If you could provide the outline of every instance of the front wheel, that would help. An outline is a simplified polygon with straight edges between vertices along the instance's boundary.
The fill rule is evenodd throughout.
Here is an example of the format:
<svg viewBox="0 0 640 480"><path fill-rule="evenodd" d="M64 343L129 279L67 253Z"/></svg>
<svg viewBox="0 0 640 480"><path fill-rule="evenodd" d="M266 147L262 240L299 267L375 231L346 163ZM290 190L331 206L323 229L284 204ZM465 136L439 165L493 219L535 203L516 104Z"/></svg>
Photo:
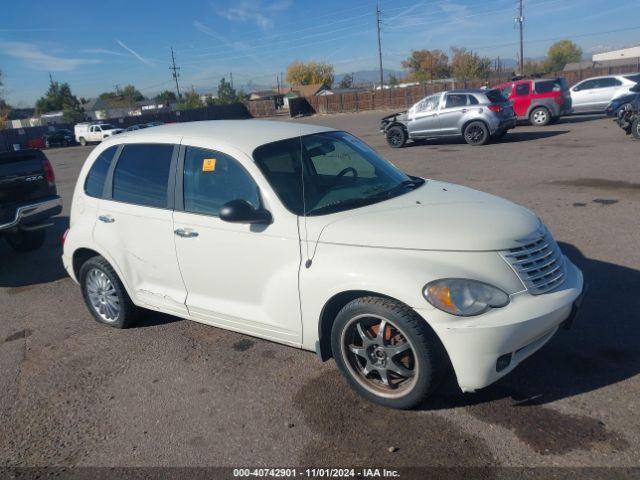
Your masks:
<svg viewBox="0 0 640 480"><path fill-rule="evenodd" d="M551 116L548 110L544 107L538 107L533 110L530 114L529 118L532 125L537 126L545 126L549 124L551 120Z"/></svg>
<svg viewBox="0 0 640 480"><path fill-rule="evenodd" d="M394 300L378 297L362 297L349 302L338 314L334 323L331 336L333 356L341 373L352 387L362 396L369 400L387 407L399 409L410 409L422 403L436 388L442 375L445 355L438 339L421 317L408 307Z"/></svg>
<svg viewBox="0 0 640 480"><path fill-rule="evenodd" d="M41 230L23 231L19 231L16 233L11 234L7 236L7 240L10 246L18 253L26 253L38 249L43 245L46 237L46 229L39 229Z"/></svg>
<svg viewBox="0 0 640 480"><path fill-rule="evenodd" d="M386 133L387 144L393 148L402 148L406 143L408 137L406 131L403 127L397 125L388 129Z"/></svg>
<svg viewBox="0 0 640 480"><path fill-rule="evenodd" d="M465 142L470 145L475 146L485 145L489 140L490 136L489 131L486 125L481 121L473 121L464 128L463 135Z"/></svg>
<svg viewBox="0 0 640 480"><path fill-rule="evenodd" d="M636 117L633 121L631 131L635 139L639 139L640 141L640 117L636 116Z"/></svg>

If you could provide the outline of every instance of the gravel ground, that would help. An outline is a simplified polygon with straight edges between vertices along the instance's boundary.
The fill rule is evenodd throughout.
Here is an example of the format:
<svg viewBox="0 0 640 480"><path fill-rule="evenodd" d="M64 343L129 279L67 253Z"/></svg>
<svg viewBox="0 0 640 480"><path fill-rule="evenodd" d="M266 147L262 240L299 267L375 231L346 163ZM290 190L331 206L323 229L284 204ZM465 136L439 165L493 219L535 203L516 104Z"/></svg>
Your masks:
<svg viewBox="0 0 640 480"><path fill-rule="evenodd" d="M77 173L91 146L46 151L54 166L66 208L49 233L46 246L35 253L17 256L2 242L0 251L0 466L347 466L631 466L639 464L640 438L640 351L640 248L640 143L629 138L607 118L572 117L545 128L519 127L499 143L475 148L454 140L390 150L377 130L382 111L307 118L293 121L324 124L357 134L408 173L462 184L503 196L534 210L545 220L566 253L584 272L590 288L573 330L560 332L548 345L496 384L476 394L461 394L451 382L418 411L388 411L355 397L339 376L332 361L322 365L313 354L169 316L150 312L137 328L120 331L97 325L84 307L78 287L66 276L61 264L59 239L68 223L68 209Z"/></svg>

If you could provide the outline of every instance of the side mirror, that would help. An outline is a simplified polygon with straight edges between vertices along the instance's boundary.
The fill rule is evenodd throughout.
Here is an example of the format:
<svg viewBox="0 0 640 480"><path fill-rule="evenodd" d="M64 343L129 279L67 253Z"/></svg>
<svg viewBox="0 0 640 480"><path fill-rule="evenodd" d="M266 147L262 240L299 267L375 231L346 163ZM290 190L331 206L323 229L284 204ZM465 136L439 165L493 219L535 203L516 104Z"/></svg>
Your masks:
<svg viewBox="0 0 640 480"><path fill-rule="evenodd" d="M232 223L265 224L270 224L273 220L270 212L262 208L258 209L254 208L250 203L245 200L238 199L228 202L221 207L219 214L219 218L224 221Z"/></svg>

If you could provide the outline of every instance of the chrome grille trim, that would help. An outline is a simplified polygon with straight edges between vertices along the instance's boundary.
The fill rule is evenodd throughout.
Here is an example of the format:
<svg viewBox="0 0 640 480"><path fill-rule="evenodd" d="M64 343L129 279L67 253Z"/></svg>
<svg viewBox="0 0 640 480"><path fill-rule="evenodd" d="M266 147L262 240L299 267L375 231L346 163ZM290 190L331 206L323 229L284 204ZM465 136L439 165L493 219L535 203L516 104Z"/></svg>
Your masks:
<svg viewBox="0 0 640 480"><path fill-rule="evenodd" d="M538 239L529 241L521 246L501 252L501 256L509 263L528 291L534 295L544 294L553 290L564 282L566 268L563 256L557 244L546 230Z"/></svg>

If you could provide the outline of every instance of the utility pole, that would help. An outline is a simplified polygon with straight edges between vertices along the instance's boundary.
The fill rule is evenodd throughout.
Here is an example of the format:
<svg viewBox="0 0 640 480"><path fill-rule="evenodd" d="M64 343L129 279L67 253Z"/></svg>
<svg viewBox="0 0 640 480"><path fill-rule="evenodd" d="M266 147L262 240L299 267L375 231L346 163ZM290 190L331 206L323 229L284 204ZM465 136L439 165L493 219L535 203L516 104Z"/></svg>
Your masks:
<svg viewBox="0 0 640 480"><path fill-rule="evenodd" d="M520 48L519 57L519 65L520 75L524 75L524 64L523 41L523 29L524 25L523 4L523 0L519 0L519 4L518 15L515 20L519 27Z"/></svg>
<svg viewBox="0 0 640 480"><path fill-rule="evenodd" d="M379 62L380 84L381 91L383 89L384 81L381 45L381 37L380 33L381 27L381 20L380 1L378 0L376 6L376 13L377 35L378 52Z"/></svg>
<svg viewBox="0 0 640 480"><path fill-rule="evenodd" d="M171 47L172 66L168 68L172 71L172 75L175 81L177 94L179 100L181 97L181 92L180 94L179 84L178 80L180 67L176 67L175 61L175 57L173 48Z"/></svg>
<svg viewBox="0 0 640 480"><path fill-rule="evenodd" d="M230 85L233 90L233 75L231 71L230 73Z"/></svg>

